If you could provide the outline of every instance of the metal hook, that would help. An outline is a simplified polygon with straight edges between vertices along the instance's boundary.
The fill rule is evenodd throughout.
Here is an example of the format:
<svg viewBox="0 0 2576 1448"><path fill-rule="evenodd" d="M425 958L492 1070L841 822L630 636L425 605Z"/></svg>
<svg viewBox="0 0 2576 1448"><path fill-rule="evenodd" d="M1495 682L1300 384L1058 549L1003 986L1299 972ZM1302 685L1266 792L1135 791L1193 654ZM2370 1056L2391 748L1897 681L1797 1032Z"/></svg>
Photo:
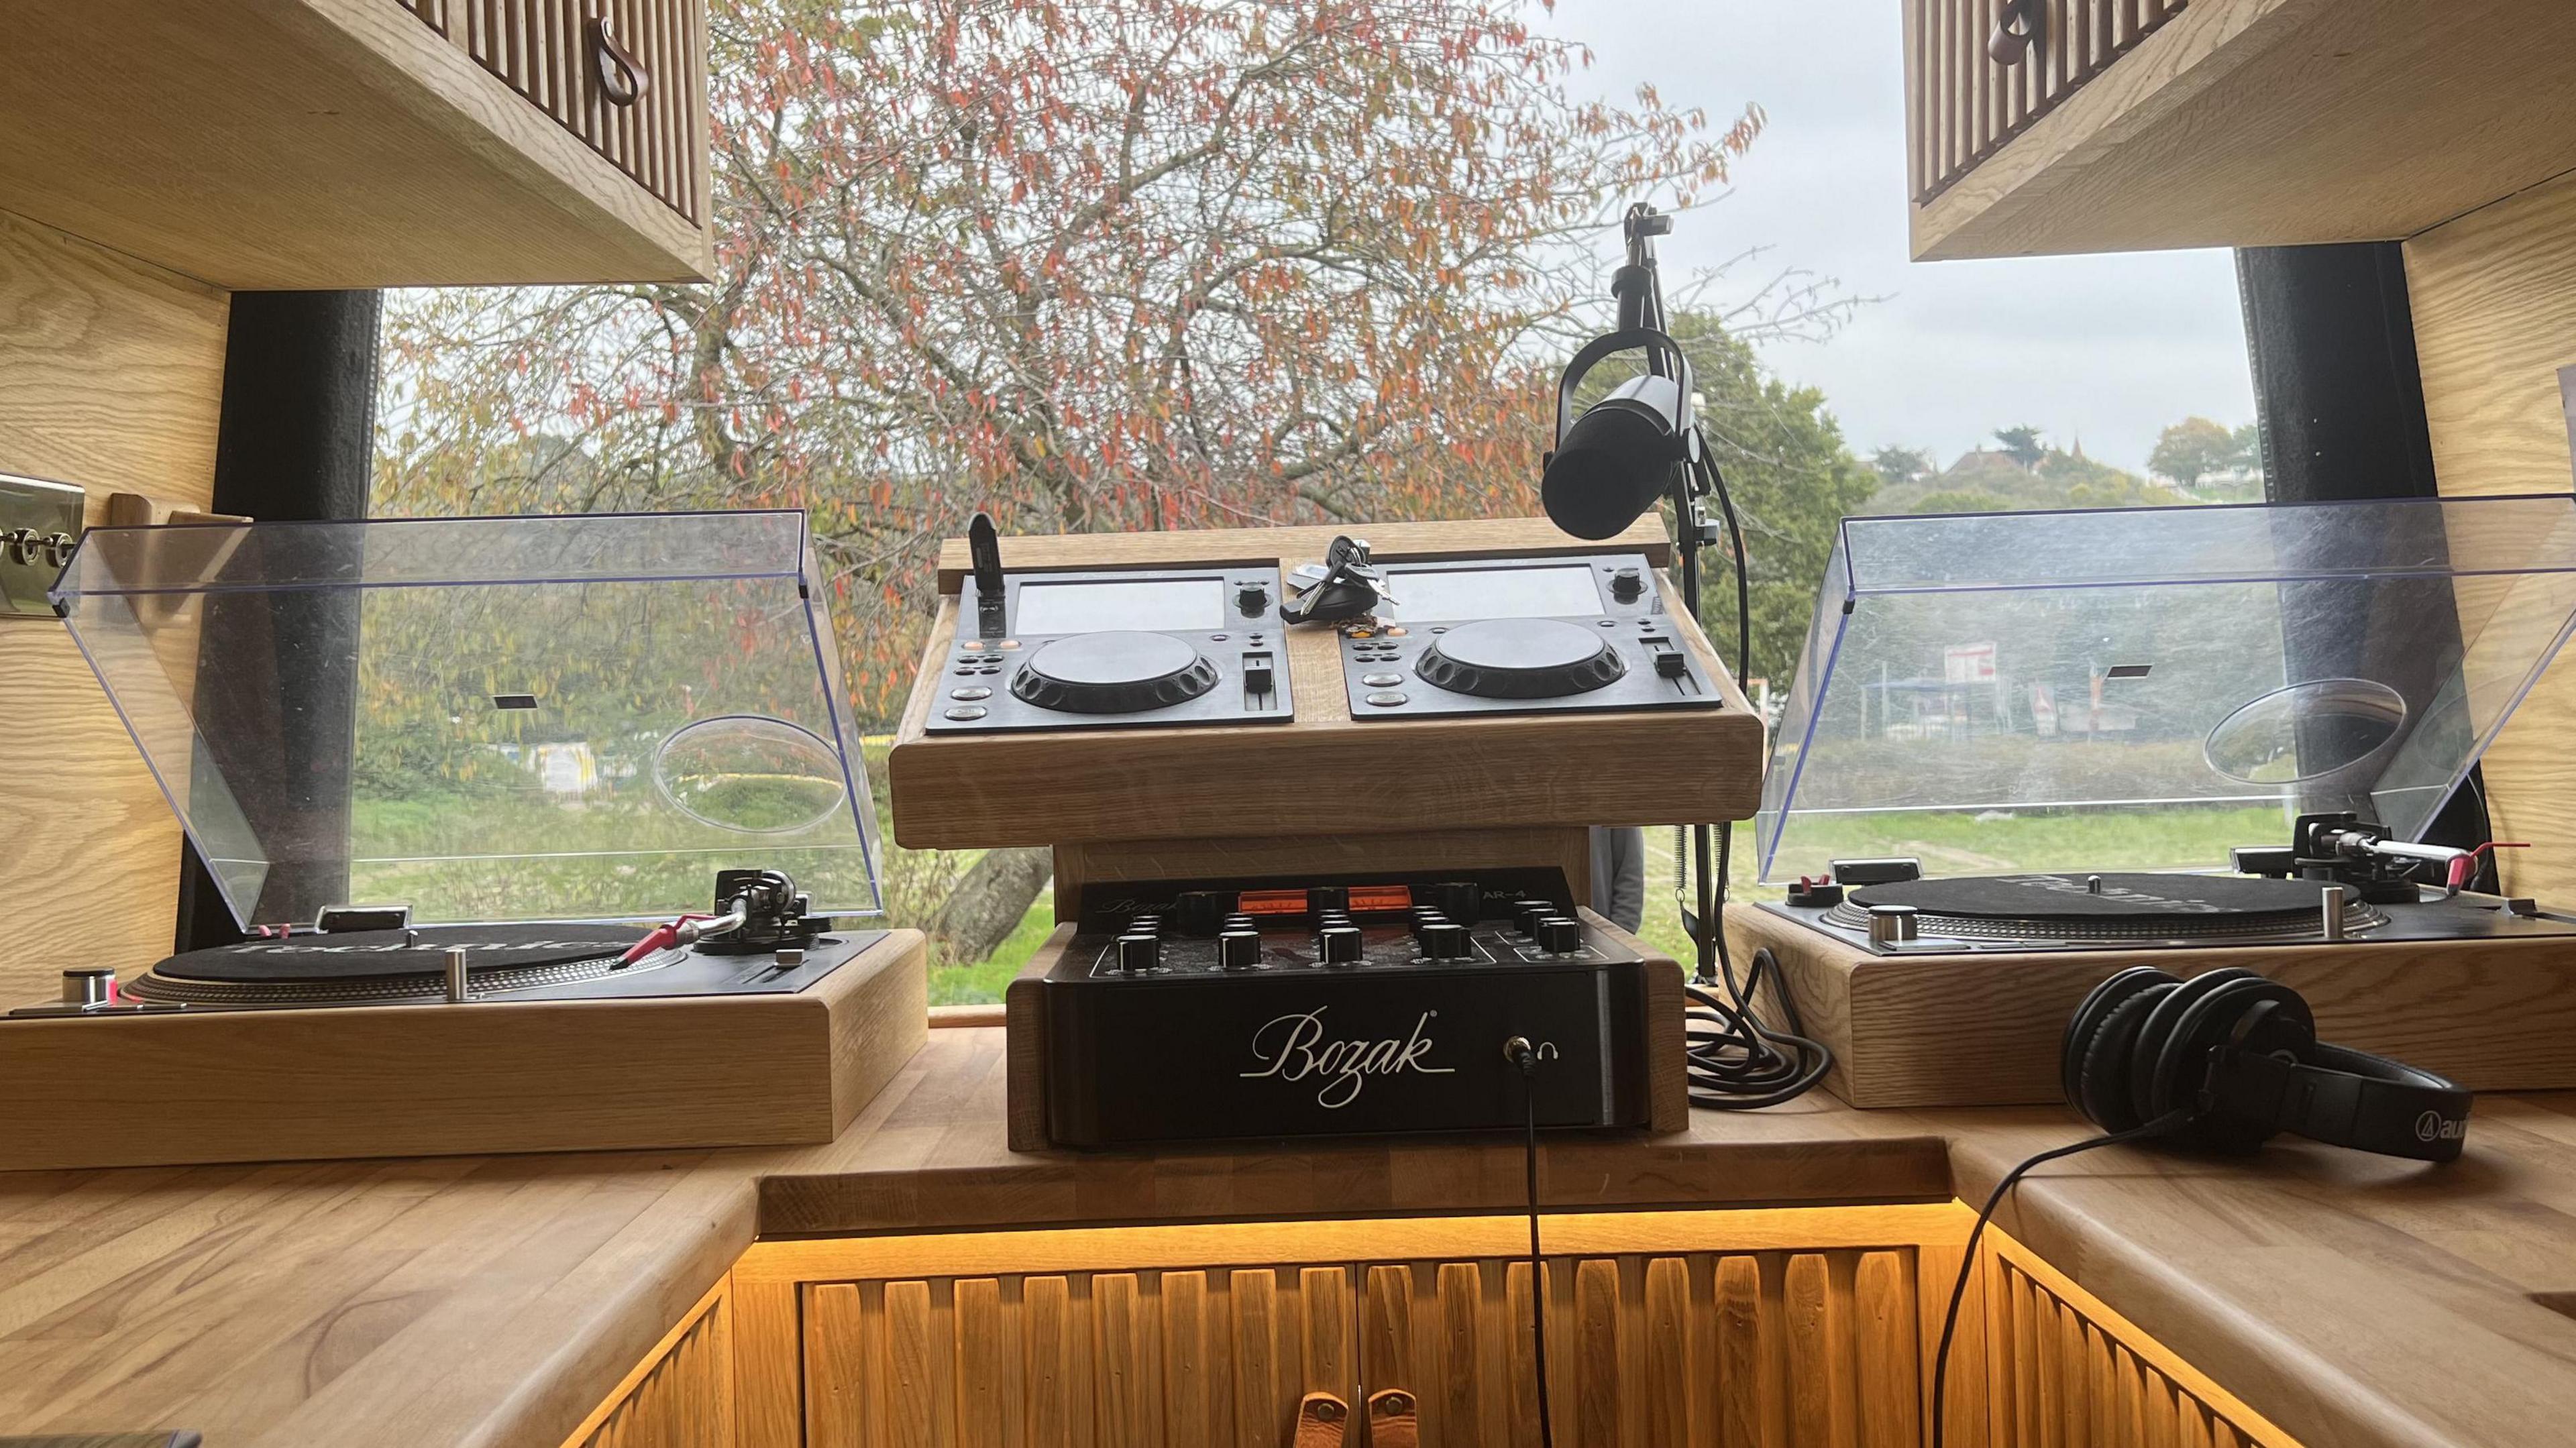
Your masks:
<svg viewBox="0 0 2576 1448"><path fill-rule="evenodd" d="M2019 65L2039 38L2044 23L2038 0L2004 0L1997 23L1988 40L1987 49L1989 57L1998 65L2012 67Z"/></svg>
<svg viewBox="0 0 2576 1448"><path fill-rule="evenodd" d="M649 75L613 34L605 17L593 17L587 25L592 55L594 77L603 98L611 104L624 108L633 106L647 94L650 84Z"/></svg>

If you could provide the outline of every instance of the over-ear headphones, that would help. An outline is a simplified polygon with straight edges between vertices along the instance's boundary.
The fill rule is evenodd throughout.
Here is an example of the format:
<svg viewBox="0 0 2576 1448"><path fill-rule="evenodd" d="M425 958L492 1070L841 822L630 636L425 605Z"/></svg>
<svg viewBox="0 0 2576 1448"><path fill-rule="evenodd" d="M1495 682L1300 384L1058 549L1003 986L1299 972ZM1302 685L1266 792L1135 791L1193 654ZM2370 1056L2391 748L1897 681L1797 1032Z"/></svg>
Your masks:
<svg viewBox="0 0 2576 1448"><path fill-rule="evenodd" d="M1931 1443L1940 1448L1946 1419L1946 1368L1978 1241L2004 1196L2025 1173L2046 1162L2120 1143L2154 1138L2219 1151L2250 1152L2284 1130L2329 1144L2424 1161L2451 1161L2462 1153L2472 1094L2454 1082L2396 1061L2317 1040L2312 1010L2298 991L2241 968L2222 968L2184 979L2152 966L2121 969L2090 992L2071 1018L2062 1046L2061 1077L2066 1100L2105 1134L2037 1153L2005 1172L1976 1216L1952 1290L1935 1354Z"/></svg>
<svg viewBox="0 0 2576 1448"><path fill-rule="evenodd" d="M2180 1120L2165 1139L2213 1150L2250 1153L2276 1133L2285 1131L2325 1143L2418 1160L2447 1161L2460 1156L2473 1094L2445 1078L2379 1056L2317 1041L2312 1010L2296 990L2243 969L2221 968L2185 980L2152 966L2122 969L2094 989L2071 1018L2062 1050L2061 1079L2068 1102L2107 1133L2129 1132L2166 1117Z"/></svg>

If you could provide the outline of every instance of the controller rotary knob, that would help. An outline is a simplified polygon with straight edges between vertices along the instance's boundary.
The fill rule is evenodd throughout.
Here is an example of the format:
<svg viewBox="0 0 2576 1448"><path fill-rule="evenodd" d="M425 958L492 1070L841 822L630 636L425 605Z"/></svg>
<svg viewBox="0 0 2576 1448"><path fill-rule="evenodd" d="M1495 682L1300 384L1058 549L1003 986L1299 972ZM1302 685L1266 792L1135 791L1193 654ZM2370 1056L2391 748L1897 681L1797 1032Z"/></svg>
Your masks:
<svg viewBox="0 0 2576 1448"><path fill-rule="evenodd" d="M1205 695L1218 681L1217 669L1190 644L1170 635L1129 631L1110 631L1062 637L1038 649L1013 675L1009 692L1025 703L1055 711L1095 714L1131 713L1172 706Z"/></svg>
<svg viewBox="0 0 2576 1448"><path fill-rule="evenodd" d="M1325 927L1318 932L1319 957L1325 965L1357 963L1363 957L1363 935L1359 928L1352 925L1344 924Z"/></svg>
<svg viewBox="0 0 2576 1448"><path fill-rule="evenodd" d="M1627 664L1603 638L1600 630L1553 619L1488 619L1455 626L1418 657L1414 670L1421 681L1452 692L1493 699L1537 699L1569 696L1600 689L1624 676Z"/></svg>
<svg viewBox="0 0 2576 1448"><path fill-rule="evenodd" d="M1636 601L1643 594L1643 578L1640 570L1633 566L1625 566L1616 570L1611 577L1611 592L1614 599L1623 603Z"/></svg>
<svg viewBox="0 0 2576 1448"><path fill-rule="evenodd" d="M1538 922L1537 942L1548 953L1561 955L1575 953L1581 946L1581 928L1579 922L1573 919L1560 916Z"/></svg>

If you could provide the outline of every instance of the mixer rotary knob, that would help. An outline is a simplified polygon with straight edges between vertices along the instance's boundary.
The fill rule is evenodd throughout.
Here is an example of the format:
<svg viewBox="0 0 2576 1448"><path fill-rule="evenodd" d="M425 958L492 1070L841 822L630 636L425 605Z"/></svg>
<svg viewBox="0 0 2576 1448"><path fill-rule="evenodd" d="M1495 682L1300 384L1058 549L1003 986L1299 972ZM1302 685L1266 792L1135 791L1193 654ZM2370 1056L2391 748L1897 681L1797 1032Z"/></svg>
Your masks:
<svg viewBox="0 0 2576 1448"><path fill-rule="evenodd" d="M1513 909L1514 928L1517 933L1535 938L1539 923L1543 920L1560 914L1558 907L1552 901L1524 899L1516 903Z"/></svg>
<svg viewBox="0 0 2576 1448"><path fill-rule="evenodd" d="M1363 957L1363 937L1359 927L1347 924L1326 926L1318 932L1319 959L1326 965L1357 963Z"/></svg>
<svg viewBox="0 0 2576 1448"><path fill-rule="evenodd" d="M1580 923L1573 919L1560 916L1539 921L1536 938L1541 947L1550 954L1572 954L1580 948Z"/></svg>
<svg viewBox="0 0 2576 1448"><path fill-rule="evenodd" d="M1118 938L1116 945L1118 967L1122 972L1134 973L1156 969L1160 963L1160 938L1152 933L1129 933Z"/></svg>
<svg viewBox="0 0 2576 1448"><path fill-rule="evenodd" d="M1470 954L1470 933L1465 926L1444 921L1427 924L1418 935L1423 958L1436 961L1466 959Z"/></svg>
<svg viewBox="0 0 2576 1448"><path fill-rule="evenodd" d="M1227 929L1218 936L1218 951L1220 968L1227 970L1248 969L1258 963L1261 953L1261 938L1257 932L1249 929Z"/></svg>

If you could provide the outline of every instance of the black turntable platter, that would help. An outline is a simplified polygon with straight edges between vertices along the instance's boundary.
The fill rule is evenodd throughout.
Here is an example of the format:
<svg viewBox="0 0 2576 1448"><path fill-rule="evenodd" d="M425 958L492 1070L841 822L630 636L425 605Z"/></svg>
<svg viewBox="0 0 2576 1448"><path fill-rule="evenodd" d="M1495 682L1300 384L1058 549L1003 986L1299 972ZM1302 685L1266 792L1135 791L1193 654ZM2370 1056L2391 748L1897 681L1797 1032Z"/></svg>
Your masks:
<svg viewBox="0 0 2576 1448"><path fill-rule="evenodd" d="M235 1004L305 1004L442 998L447 951L462 948L478 991L503 991L574 982L610 973L617 959L644 936L638 928L586 924L501 924L291 935L184 953L165 960L124 987L140 999Z"/></svg>
<svg viewBox="0 0 2576 1448"><path fill-rule="evenodd" d="M1015 674L1009 687L1014 697L1046 709L1095 714L1128 713L1182 703L1207 693L1218 680L1217 670L1190 643L1168 634L1133 631L1107 631L1060 638L1041 647Z"/></svg>
<svg viewBox="0 0 2576 1448"><path fill-rule="evenodd" d="M1424 682L1452 691L1486 698L1533 699L1568 696L1602 688L1625 675L1625 663L1596 630L1557 619L1508 618L1477 621L1452 627L1421 655L1415 671Z"/></svg>
<svg viewBox="0 0 2576 1448"><path fill-rule="evenodd" d="M2321 931L2322 886L2314 881L2241 876L2138 873L2034 873L1921 879L1859 887L1827 915L1833 923L1865 928L1871 906L1910 906L1917 912L1917 929L1924 936L2053 940L2103 940L2297 936ZM2344 910L2344 929L2355 933L2385 922L2385 916L2348 893Z"/></svg>

